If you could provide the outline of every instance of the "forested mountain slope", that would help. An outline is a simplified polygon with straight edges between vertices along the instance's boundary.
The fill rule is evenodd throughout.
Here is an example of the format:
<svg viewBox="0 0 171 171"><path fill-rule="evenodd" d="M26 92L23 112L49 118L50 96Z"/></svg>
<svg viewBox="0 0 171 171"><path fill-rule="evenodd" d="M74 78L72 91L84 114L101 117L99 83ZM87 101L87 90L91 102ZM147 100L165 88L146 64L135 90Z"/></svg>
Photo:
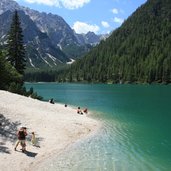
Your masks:
<svg viewBox="0 0 171 171"><path fill-rule="evenodd" d="M62 73L58 78L59 80L63 77L71 81L74 79L78 81L83 80L98 82L166 82L166 83L171 82L171 14L171 0L148 0L145 4L140 7L123 23L121 27L114 31L112 35L105 41L103 41L91 51L82 59L73 65L72 65L70 70Z"/></svg>

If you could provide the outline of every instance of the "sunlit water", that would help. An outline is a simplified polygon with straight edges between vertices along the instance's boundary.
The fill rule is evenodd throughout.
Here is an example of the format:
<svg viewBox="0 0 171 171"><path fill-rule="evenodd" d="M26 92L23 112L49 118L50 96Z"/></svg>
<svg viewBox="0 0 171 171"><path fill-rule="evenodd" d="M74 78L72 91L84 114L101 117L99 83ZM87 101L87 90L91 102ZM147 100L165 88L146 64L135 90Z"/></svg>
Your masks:
<svg viewBox="0 0 171 171"><path fill-rule="evenodd" d="M92 117L102 121L103 125L96 135L93 135L70 146L61 154L47 160L45 164L41 165L40 171L171 171L171 85L126 85L82 84L67 84L45 83L34 84L26 83L27 88L33 87L38 94L43 96L45 100L49 100L50 98L54 98L56 102L75 106L88 107L92 112L91 118Z"/></svg>

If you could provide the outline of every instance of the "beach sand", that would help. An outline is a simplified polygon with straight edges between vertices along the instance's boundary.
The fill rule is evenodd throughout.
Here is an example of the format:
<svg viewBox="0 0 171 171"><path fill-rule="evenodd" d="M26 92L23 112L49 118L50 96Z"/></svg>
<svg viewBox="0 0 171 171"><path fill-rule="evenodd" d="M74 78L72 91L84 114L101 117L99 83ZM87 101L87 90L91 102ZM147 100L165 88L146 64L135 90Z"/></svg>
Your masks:
<svg viewBox="0 0 171 171"><path fill-rule="evenodd" d="M35 166L37 168L39 164L43 162L48 158L59 153L60 153L70 145L78 140L78 139L83 138L95 132L100 127L100 123L90 118L85 115L80 115L76 113L76 108L68 107L64 107L64 105L58 104L50 104L50 103L37 100L0 90L0 171L34 171ZM27 127L28 136L27 137L27 153L22 153L20 145L17 147L17 151L14 151L15 144L17 139L16 133L20 126L24 126ZM33 146L30 141L31 139L31 132L34 131L36 136L36 146Z"/></svg>

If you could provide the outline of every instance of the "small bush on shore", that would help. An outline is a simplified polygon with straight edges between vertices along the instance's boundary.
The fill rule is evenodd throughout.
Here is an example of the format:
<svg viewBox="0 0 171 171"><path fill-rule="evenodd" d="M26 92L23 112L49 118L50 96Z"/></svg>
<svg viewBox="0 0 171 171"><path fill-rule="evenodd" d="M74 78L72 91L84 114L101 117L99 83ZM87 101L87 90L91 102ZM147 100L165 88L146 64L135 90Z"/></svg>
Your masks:
<svg viewBox="0 0 171 171"><path fill-rule="evenodd" d="M10 92L22 95L33 98L34 99L42 100L44 98L40 96L39 96L36 91L35 93L33 89L32 86L28 92L25 87L24 87L20 84L14 83L14 82L10 84L8 91L10 91Z"/></svg>

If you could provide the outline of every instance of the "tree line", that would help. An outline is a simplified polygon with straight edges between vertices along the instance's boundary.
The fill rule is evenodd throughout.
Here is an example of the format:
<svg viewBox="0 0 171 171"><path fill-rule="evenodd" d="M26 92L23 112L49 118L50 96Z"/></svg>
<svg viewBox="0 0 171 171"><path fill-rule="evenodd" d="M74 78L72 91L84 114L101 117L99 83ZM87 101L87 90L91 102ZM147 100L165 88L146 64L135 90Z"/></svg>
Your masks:
<svg viewBox="0 0 171 171"><path fill-rule="evenodd" d="M113 31L112 35L106 40L101 42L98 46L95 47L87 54L81 59L79 59L72 65L62 70L56 71L46 71L27 73L26 72L25 79L31 81L43 81L74 82L84 81L89 82L116 83L164 83L166 84L171 83L171 52L170 54L171 46L171 1L167 0L148 0L145 4L140 7L123 23L121 27Z"/></svg>
<svg viewBox="0 0 171 171"><path fill-rule="evenodd" d="M105 41L101 41L101 43L92 50L83 58L79 60L68 69L56 75L56 80L79 81L97 82L126 83L150 83L154 82L163 83L171 83L171 52L170 54L171 46L171 1L165 0L149 0L135 12L123 23L121 27L114 31L110 37Z"/></svg>

